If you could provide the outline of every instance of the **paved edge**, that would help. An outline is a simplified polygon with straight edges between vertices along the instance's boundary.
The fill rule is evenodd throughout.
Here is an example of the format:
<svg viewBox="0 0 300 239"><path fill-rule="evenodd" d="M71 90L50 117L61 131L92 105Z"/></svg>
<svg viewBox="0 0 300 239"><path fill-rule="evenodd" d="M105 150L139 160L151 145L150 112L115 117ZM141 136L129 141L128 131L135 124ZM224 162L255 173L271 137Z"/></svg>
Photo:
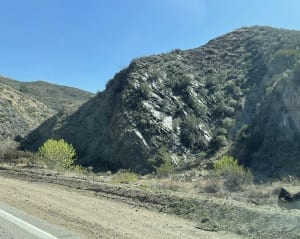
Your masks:
<svg viewBox="0 0 300 239"><path fill-rule="evenodd" d="M34 236L44 239L61 239L65 238L72 239L80 239L80 236L72 232L70 232L64 229L59 227L60 226L53 225L41 219L35 217L1 202L0 205L0 217L9 222L28 232Z"/></svg>

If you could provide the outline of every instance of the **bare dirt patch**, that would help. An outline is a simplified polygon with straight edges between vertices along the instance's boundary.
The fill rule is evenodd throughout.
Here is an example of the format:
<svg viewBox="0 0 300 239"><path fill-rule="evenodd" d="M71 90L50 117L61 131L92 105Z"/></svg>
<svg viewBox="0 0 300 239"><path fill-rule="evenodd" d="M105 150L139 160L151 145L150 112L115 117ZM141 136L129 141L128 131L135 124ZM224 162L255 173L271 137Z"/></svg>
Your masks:
<svg viewBox="0 0 300 239"><path fill-rule="evenodd" d="M109 238L127 239L132 238L162 238L166 239L183 238L191 239L196 238L211 239L224 238L240 238L237 236L223 232L209 232L197 229L194 222L180 218L175 216L148 210L132 204L124 203L119 201L97 196L91 192L83 191L48 183L30 182L1 176L0 185L0 200L34 215L78 233L84 238L88 239Z"/></svg>
<svg viewBox="0 0 300 239"><path fill-rule="evenodd" d="M137 184L125 185L108 183L106 179L99 181L95 178L85 177L77 178L47 171L22 169L10 169L0 168L0 175L30 181L35 185L36 190L40 187L50 188L50 192L44 200L49 197L50 205L55 205L52 209L46 210L44 203L37 209L50 217L50 219L78 232L91 233L99 233L87 238L124 238L129 234L129 238L147 238L147 232L151 233L148 238L205 238L205 236L215 235L219 238L226 238L226 231L231 233L230 238L257 238L270 239L281 238L298 239L300 234L299 224L300 220L300 210L281 210L272 200L266 206L242 200L238 201L233 198L241 198L243 194L235 194L222 197L217 195L200 193L194 195L166 190L156 190ZM57 214L57 208L64 213L65 203L71 206L68 210L69 214ZM80 209L87 218L83 218L77 210L86 203L92 207ZM57 197L59 188L66 192L71 192L65 197ZM177 219L183 220L168 214L176 215L189 220L176 223ZM147 213L139 215L130 215L134 210ZM109 207L109 201L115 205L110 211L105 210ZM117 218L125 218L125 227L122 222L118 222ZM203 230L218 234L202 234ZM55 204L53 197L59 202L61 206ZM167 221L161 221L160 215L165 217ZM100 207L100 213L97 217L95 213ZM106 215L115 215L114 220ZM134 228L127 222L133 222ZM272 192L271 198L277 197ZM25 200L24 209L28 206ZM270 187L265 193L272 191ZM92 203L96 198L98 203ZM254 196L259 198L261 193ZM148 218L154 217L153 222ZM62 189L56 185L63 185ZM42 190L36 194L43 194ZM76 198L80 195L85 198ZM133 218L139 218L136 222ZM139 231L135 235L133 231ZM262 185L259 189L264 189ZM30 191L27 187L25 191ZM103 210L100 205L104 205ZM127 227L130 232L126 232ZM117 231L118 236L114 236ZM30 197L31 193L26 196ZM35 206L40 204L34 203Z"/></svg>

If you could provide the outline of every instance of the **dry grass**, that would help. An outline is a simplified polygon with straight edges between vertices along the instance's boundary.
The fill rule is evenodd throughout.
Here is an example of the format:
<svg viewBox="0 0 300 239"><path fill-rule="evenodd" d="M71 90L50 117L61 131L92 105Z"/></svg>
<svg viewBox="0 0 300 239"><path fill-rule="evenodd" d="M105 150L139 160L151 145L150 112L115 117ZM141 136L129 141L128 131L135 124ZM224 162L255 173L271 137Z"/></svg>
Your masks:
<svg viewBox="0 0 300 239"><path fill-rule="evenodd" d="M16 145L12 142L8 141L6 142L0 142L0 163L4 163L16 165L17 164L23 165L32 164L34 163L34 155L30 152L21 151L16 149Z"/></svg>
<svg viewBox="0 0 300 239"><path fill-rule="evenodd" d="M157 178L152 175L147 175L138 180L138 184L143 186L146 188L156 190L166 190L189 196L205 195L211 197L223 198L242 202L248 204L264 205L273 207L277 207L277 202L280 189L282 186L286 187L293 192L300 191L300 180L293 180L292 182L288 182L280 180L269 182L260 183L260 184L251 183L244 185L237 191L228 190L228 188L224 186L221 178L211 177L208 171L188 171L180 174L174 174L170 177L166 178Z"/></svg>
<svg viewBox="0 0 300 239"><path fill-rule="evenodd" d="M110 183L115 184L124 184L138 186L142 189L157 191L173 192L179 195L183 195L187 197L207 196L211 198L220 198L242 202L248 204L265 205L273 207L277 207L277 201L280 189L283 186L292 192L296 192L300 191L300 180L297 178L285 177L280 180L275 181L261 182L258 184L253 183L244 185L237 191L232 191L225 187L221 178L215 177L211 177L210 171L192 169L194 170L191 170L178 173L175 173L168 177L158 177L154 174L150 174L142 176L136 174L128 171L120 171L114 174L108 173L94 173L87 170L80 174L75 171L58 172L61 174L65 174L72 177L83 178L86 180ZM17 162L20 163L21 159ZM13 158L18 158L14 156Z"/></svg>
<svg viewBox="0 0 300 239"><path fill-rule="evenodd" d="M219 192L221 188L221 184L220 180L219 180L216 178L212 178L209 180L207 180L201 183L203 184L199 187L202 189L201 192L211 193L215 193Z"/></svg>
<svg viewBox="0 0 300 239"><path fill-rule="evenodd" d="M136 183L138 180L138 175L129 171L122 171L112 175L111 180L112 183L116 184L125 183L125 184Z"/></svg>

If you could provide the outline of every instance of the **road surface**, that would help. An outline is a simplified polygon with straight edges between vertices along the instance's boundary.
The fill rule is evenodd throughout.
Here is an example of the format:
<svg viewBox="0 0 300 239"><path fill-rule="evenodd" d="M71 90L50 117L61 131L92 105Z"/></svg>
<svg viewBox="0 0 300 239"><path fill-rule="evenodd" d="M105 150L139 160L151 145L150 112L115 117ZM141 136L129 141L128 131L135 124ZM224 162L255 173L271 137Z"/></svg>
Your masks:
<svg viewBox="0 0 300 239"><path fill-rule="evenodd" d="M80 239L80 237L74 233L69 232L59 227L50 224L44 221L34 217L0 202L0 239L60 239L64 238L75 239Z"/></svg>
<svg viewBox="0 0 300 239"><path fill-rule="evenodd" d="M35 236L24 230L20 228L16 225L4 219L0 218L0 239L18 239L16 238L23 239L37 239L39 238Z"/></svg>

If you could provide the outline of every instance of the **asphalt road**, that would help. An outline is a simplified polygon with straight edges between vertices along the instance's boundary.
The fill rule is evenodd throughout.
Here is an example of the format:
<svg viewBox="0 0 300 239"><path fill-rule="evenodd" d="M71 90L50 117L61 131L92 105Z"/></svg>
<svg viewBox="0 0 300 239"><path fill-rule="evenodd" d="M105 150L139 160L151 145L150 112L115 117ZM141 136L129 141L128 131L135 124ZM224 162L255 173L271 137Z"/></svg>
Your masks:
<svg viewBox="0 0 300 239"><path fill-rule="evenodd" d="M33 235L26 231L20 228L14 224L2 218L0 218L0 238L3 239L14 239L18 238L23 239L37 239L38 237L33 236Z"/></svg>
<svg viewBox="0 0 300 239"><path fill-rule="evenodd" d="M54 225L52 225L44 221L34 217L14 208L5 204L0 203L0 239L60 239L64 238L73 239L79 239L80 237L74 233L66 231L64 229Z"/></svg>

